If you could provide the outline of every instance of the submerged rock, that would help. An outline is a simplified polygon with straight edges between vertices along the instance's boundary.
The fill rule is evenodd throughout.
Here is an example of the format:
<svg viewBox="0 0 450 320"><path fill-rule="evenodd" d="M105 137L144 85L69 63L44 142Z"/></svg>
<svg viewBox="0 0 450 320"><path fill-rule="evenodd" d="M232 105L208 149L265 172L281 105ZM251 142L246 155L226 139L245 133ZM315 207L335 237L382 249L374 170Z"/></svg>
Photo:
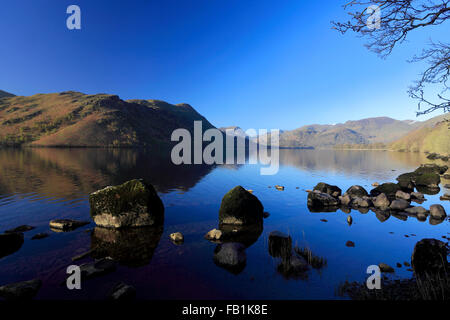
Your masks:
<svg viewBox="0 0 450 320"><path fill-rule="evenodd" d="M264 209L263 206L257 197L250 193L240 186L237 186L231 190L223 197L219 213L219 224L246 225L258 223L262 222Z"/></svg>
<svg viewBox="0 0 450 320"><path fill-rule="evenodd" d="M20 233L29 231L35 229L35 227L27 225L22 225L15 228L8 230L5 231L5 233Z"/></svg>
<svg viewBox="0 0 450 320"><path fill-rule="evenodd" d="M404 211L409 214L417 216L417 215L422 214L426 215L429 212L426 209L420 206L418 206L416 207L406 208Z"/></svg>
<svg viewBox="0 0 450 320"><path fill-rule="evenodd" d="M164 207L162 202L152 185L145 182L141 179L137 179L126 182L121 185L108 187L90 194L89 200L91 211L91 215L94 221L98 226L112 228L152 226L162 223L164 214Z"/></svg>
<svg viewBox="0 0 450 320"><path fill-rule="evenodd" d="M430 207L430 216L434 219L441 220L445 219L447 215L445 210L442 205L436 204L431 206Z"/></svg>
<svg viewBox="0 0 450 320"><path fill-rule="evenodd" d="M355 247L355 243L352 241L347 241L346 244L347 247Z"/></svg>
<svg viewBox="0 0 450 320"><path fill-rule="evenodd" d="M391 215L389 211L377 209L372 210L375 212L376 217L379 221L383 223L389 219Z"/></svg>
<svg viewBox="0 0 450 320"><path fill-rule="evenodd" d="M228 242L230 243L219 244L216 248L214 252L214 261L217 265L226 269L233 273L237 274L241 272L245 267L246 263L246 259L245 246L239 243Z"/></svg>
<svg viewBox="0 0 450 320"><path fill-rule="evenodd" d="M416 177L415 182L416 186L423 186L429 188L439 188L440 181L440 177L439 174L435 173L425 173Z"/></svg>
<svg viewBox="0 0 450 320"><path fill-rule="evenodd" d="M36 234L30 239L34 240L38 240L43 239L48 237L50 235L47 233L39 233L37 234Z"/></svg>
<svg viewBox="0 0 450 320"><path fill-rule="evenodd" d="M292 252L292 240L290 236L281 232L277 231L274 231L269 234L268 244L269 254L273 257L282 257L286 258L290 256Z"/></svg>
<svg viewBox="0 0 450 320"><path fill-rule="evenodd" d="M56 220L51 220L49 224L50 228L55 230L58 231L70 231L88 224L91 222L85 221L79 221L71 219L54 219Z"/></svg>
<svg viewBox="0 0 450 320"><path fill-rule="evenodd" d="M355 186L351 186L346 192L351 198L358 197L362 197L367 196L369 195L367 191L361 186L357 185L353 185Z"/></svg>
<svg viewBox="0 0 450 320"><path fill-rule="evenodd" d="M288 279L307 278L307 271L309 270L309 266L306 260L302 257L295 254L293 254L286 258L283 258L277 268L278 272Z"/></svg>
<svg viewBox="0 0 450 320"><path fill-rule="evenodd" d="M133 287L122 282L114 286L114 287L108 297L110 300L123 301L127 301L134 300L136 296L136 289Z"/></svg>
<svg viewBox="0 0 450 320"><path fill-rule="evenodd" d="M19 250L22 246L24 242L24 237L22 233L10 233L8 234L0 234L0 258L11 254Z"/></svg>
<svg viewBox="0 0 450 320"><path fill-rule="evenodd" d="M347 216L347 221L348 225L352 225L353 221L353 220L351 216Z"/></svg>
<svg viewBox="0 0 450 320"><path fill-rule="evenodd" d="M8 300L29 300L35 297L39 290L42 285L42 281L38 279L14 283L5 285L0 287L0 296Z"/></svg>
<svg viewBox="0 0 450 320"><path fill-rule="evenodd" d="M373 204L370 198L366 197L361 198L359 197L355 197L353 200L352 205L355 207L365 208L369 208L369 207L373 206Z"/></svg>
<svg viewBox="0 0 450 320"><path fill-rule="evenodd" d="M263 224L262 222L258 224L246 225L235 225L223 224L219 225L219 228L222 233L220 240L222 242L235 242L243 244L247 248L256 242L260 236L263 230Z"/></svg>
<svg viewBox="0 0 450 320"><path fill-rule="evenodd" d="M431 275L434 274L448 272L449 265L447 261L447 257L449 250L447 246L444 242L434 239L423 239L416 243L411 259L411 263L416 274L420 275L427 274Z"/></svg>
<svg viewBox="0 0 450 320"><path fill-rule="evenodd" d="M325 184L327 183L320 182L315 186L313 190L315 190L319 191L323 193L326 193L330 195L335 198L337 198L342 195L342 190L338 187L333 185Z"/></svg>
<svg viewBox="0 0 450 320"><path fill-rule="evenodd" d="M419 192L412 192L411 194L411 198L414 199L421 200L419 201L425 200L423 193Z"/></svg>
<svg viewBox="0 0 450 320"><path fill-rule="evenodd" d="M442 196L440 198L441 201L449 201L450 199L450 193L447 193Z"/></svg>
<svg viewBox="0 0 450 320"><path fill-rule="evenodd" d="M101 276L115 271L116 269L116 264L112 259L106 258L104 258L97 261L80 265L81 275L84 279L89 279Z"/></svg>
<svg viewBox="0 0 450 320"><path fill-rule="evenodd" d="M419 174L425 174L432 173L439 174L437 175L443 174L448 170L448 166L441 166L434 164L424 164L414 171L414 173Z"/></svg>
<svg viewBox="0 0 450 320"><path fill-rule="evenodd" d="M308 194L307 201L307 206L311 208L335 207L339 205L339 200L330 195L329 194L318 191L313 191Z"/></svg>

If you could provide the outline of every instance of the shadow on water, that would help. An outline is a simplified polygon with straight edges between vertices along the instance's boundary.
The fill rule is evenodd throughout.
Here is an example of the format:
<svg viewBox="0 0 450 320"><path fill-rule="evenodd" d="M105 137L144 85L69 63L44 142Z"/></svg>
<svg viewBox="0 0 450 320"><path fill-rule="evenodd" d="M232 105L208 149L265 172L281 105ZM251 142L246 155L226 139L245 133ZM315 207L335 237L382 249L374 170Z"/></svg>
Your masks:
<svg viewBox="0 0 450 320"><path fill-rule="evenodd" d="M158 245L163 232L163 226L147 227L127 229L110 229L97 227L92 231L91 238L91 256L96 259L110 257L122 265L129 267L140 267L150 264L154 252Z"/></svg>

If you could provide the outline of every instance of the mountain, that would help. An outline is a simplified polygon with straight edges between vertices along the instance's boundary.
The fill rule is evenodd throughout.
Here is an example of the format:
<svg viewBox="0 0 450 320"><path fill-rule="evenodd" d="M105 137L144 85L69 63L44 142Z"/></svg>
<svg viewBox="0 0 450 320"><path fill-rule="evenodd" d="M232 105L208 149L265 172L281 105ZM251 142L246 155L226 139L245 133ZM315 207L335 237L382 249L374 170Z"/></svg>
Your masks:
<svg viewBox="0 0 450 320"><path fill-rule="evenodd" d="M424 124L425 123L409 120L401 121L386 117L379 117L375 118L370 118L331 125L307 125L294 130L280 132L280 147L285 148L306 148L310 147L319 148L330 148L339 145L359 145L389 143L396 140ZM266 143L265 139L262 139L262 143Z"/></svg>
<svg viewBox="0 0 450 320"><path fill-rule="evenodd" d="M228 127L223 127L219 128L219 130L228 135L234 136L237 137L247 138L248 137L244 130L241 128L237 126L232 126Z"/></svg>
<svg viewBox="0 0 450 320"><path fill-rule="evenodd" d="M2 90L0 90L0 99L6 97L13 97L16 96L12 94L4 91Z"/></svg>
<svg viewBox="0 0 450 320"><path fill-rule="evenodd" d="M188 104L180 104L174 105L160 100L122 100L117 95L101 94L90 95L72 91L58 93L40 94L25 97L21 96L5 97L0 100L0 144L7 145L20 145L73 147L77 146L88 147L148 147L165 146L170 143L172 133L175 129L182 128L188 129L192 134L195 119L203 122L203 130L213 128L212 124Z"/></svg>
<svg viewBox="0 0 450 320"><path fill-rule="evenodd" d="M443 155L450 155L450 114L437 117L424 122L418 129L413 131L389 145L389 149L400 151L427 152L437 153Z"/></svg>

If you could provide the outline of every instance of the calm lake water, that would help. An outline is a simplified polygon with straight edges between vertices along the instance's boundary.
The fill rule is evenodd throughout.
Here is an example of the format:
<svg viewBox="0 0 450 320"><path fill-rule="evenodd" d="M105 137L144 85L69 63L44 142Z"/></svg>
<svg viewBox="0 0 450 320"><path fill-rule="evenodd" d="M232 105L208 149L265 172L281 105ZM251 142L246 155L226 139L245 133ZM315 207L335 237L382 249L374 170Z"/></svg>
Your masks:
<svg viewBox="0 0 450 320"><path fill-rule="evenodd" d="M73 149L0 149L0 232L25 224L36 226L34 230L25 233L25 242L19 251L0 259L0 284L39 278L44 284L35 299L103 299L117 282L122 281L135 287L138 299L347 299L336 295L337 286L344 281L365 281L367 266L383 262L395 267L396 263L410 260L415 243L424 238L434 238L444 240L441 236L449 236L449 220L436 225L410 218L405 221L392 216L382 223L373 212L363 213L352 209L353 225L349 226L346 221L348 214L341 211L329 213L310 213L306 205L307 195L306 191L321 181L337 185L344 191L353 184L360 184L370 191L372 182L395 182L395 178L402 173L414 170L421 164L430 162L421 154L371 151L280 150L281 166L278 175L261 177L258 165L224 166L173 166L167 157L131 150ZM96 228L93 223L71 232L57 233L50 230L48 224L51 219L60 218L90 220L88 198L89 193L109 185L119 184L134 178L144 178L155 186L165 206L165 221L163 230L153 230L151 236L146 229L126 234ZM218 212L223 194L237 185L253 190L271 216L264 220L263 232L256 236L246 250L247 262L245 269L237 275L213 264L213 256L216 245L203 239L204 234L218 225ZM275 229L290 234L295 244L311 248L313 252L327 260L327 265L321 270L310 269L301 279L290 279L277 272L278 261L268 254L268 234ZM81 290L70 291L65 287L66 267L72 264L71 258L96 246L99 241L110 242L111 255L119 264L118 269L110 274L83 282ZM439 202L450 212L450 202L440 202L438 197L446 191L442 187L439 194L427 197L424 208ZM184 245L176 246L169 239L169 233L182 232L185 237ZM410 278L413 273L403 268L396 268L393 278ZM40 240L31 240L32 235L47 231L51 236ZM285 185L285 191L277 191L273 185ZM93 257L86 257L77 264L93 261ZM348 240L355 242L355 247L345 247ZM443 180L442 185L450 183Z"/></svg>

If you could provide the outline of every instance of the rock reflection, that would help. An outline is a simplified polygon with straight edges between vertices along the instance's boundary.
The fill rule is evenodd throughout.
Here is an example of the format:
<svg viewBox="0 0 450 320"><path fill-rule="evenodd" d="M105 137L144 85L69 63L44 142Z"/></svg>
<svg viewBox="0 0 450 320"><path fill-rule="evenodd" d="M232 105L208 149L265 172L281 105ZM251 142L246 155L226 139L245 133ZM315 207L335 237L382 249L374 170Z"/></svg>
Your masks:
<svg viewBox="0 0 450 320"><path fill-rule="evenodd" d="M147 265L151 262L154 252L157 247L163 232L163 226L156 227L147 227L124 229L111 229L96 227L91 234L91 246L92 252L91 257L98 258L110 257L122 265L130 267L138 267Z"/></svg>

